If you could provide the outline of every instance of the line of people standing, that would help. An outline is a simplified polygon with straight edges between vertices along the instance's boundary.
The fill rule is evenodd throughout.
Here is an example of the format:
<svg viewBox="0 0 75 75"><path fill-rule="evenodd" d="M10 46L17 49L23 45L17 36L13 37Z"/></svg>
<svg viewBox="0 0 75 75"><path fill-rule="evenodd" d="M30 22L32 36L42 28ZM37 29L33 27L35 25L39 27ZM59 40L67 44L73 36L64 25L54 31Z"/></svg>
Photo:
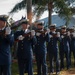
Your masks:
<svg viewBox="0 0 75 75"><path fill-rule="evenodd" d="M21 21L21 23L22 29L20 30L15 32L13 37L10 27L6 27L6 23L7 21L5 16L0 16L0 30L1 32L4 31L4 34L0 34L0 61L1 59L0 64L0 75L11 75L11 54L10 47L13 43L14 41L18 42L17 55L18 65L19 71L19 75L24 75L25 70L27 70L28 74L29 75L33 75L33 52L32 48L34 45L34 51L36 60L37 70L37 75L48 75L48 68L46 59L47 53L49 57L50 68L49 71L50 69L50 74L53 74L54 70L54 61L56 64L56 73L57 75L59 74L60 70L64 69L64 54L66 58L66 66L68 70L71 66L71 52L73 52L74 56L74 67L75 65L75 50L74 52L75 46L74 42L75 40L75 33L73 28L70 29L70 31L66 31L66 26L64 26L61 28L61 32L56 32L56 25L50 25L49 29L45 30L44 27L44 22L38 22L37 25L37 29L35 30L29 30L29 25L28 20L25 20L27 19Z"/></svg>

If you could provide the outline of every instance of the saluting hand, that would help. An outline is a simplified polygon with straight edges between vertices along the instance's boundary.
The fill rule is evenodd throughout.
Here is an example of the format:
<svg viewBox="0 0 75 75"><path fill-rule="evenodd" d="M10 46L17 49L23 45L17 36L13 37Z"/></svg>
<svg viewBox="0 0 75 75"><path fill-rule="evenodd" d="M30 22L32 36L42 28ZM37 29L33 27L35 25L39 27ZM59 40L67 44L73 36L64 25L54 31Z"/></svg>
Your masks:
<svg viewBox="0 0 75 75"><path fill-rule="evenodd" d="M63 34L61 37L62 38L64 38Z"/></svg>
<svg viewBox="0 0 75 75"><path fill-rule="evenodd" d="M18 38L18 40L23 40L24 38L21 34Z"/></svg>
<svg viewBox="0 0 75 75"><path fill-rule="evenodd" d="M46 33L45 31L45 35L48 33L50 33L50 29L47 29Z"/></svg>
<svg viewBox="0 0 75 75"><path fill-rule="evenodd" d="M37 31L36 36L40 36L42 34L38 32Z"/></svg>
<svg viewBox="0 0 75 75"><path fill-rule="evenodd" d="M50 33L49 37L52 38L53 37Z"/></svg>
<svg viewBox="0 0 75 75"><path fill-rule="evenodd" d="M60 37L60 32L57 32L57 37Z"/></svg>
<svg viewBox="0 0 75 75"><path fill-rule="evenodd" d="M6 27L5 34L7 35L11 34L11 28L10 27Z"/></svg>
<svg viewBox="0 0 75 75"><path fill-rule="evenodd" d="M33 30L31 30L31 36L35 36L35 31Z"/></svg>
<svg viewBox="0 0 75 75"><path fill-rule="evenodd" d="M70 32L68 30L67 35L70 36Z"/></svg>
<svg viewBox="0 0 75 75"><path fill-rule="evenodd" d="M50 33L50 29L47 29L47 33Z"/></svg>
<svg viewBox="0 0 75 75"><path fill-rule="evenodd" d="M75 37L75 32L71 33L73 34L73 37Z"/></svg>

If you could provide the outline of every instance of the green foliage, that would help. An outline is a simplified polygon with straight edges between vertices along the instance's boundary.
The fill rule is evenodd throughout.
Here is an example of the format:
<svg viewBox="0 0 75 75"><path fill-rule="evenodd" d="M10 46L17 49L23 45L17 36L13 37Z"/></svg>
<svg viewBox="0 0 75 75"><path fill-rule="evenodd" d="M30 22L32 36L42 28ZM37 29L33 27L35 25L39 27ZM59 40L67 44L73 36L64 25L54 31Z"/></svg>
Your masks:
<svg viewBox="0 0 75 75"><path fill-rule="evenodd" d="M66 19L66 24L68 24L70 19L72 15L72 12L68 5L66 1L68 0L53 0L51 1L52 3L52 9L56 8L55 9L54 11L59 14L59 15L62 19L63 16L65 21ZM45 10L48 10L48 6L47 6L50 1L48 2L48 0L43 2L43 0L39 3L36 4L38 4L37 7L33 7L35 8L34 13L34 15L39 16L41 16ZM36 15L36 13L37 13L37 14Z"/></svg>
<svg viewBox="0 0 75 75"><path fill-rule="evenodd" d="M12 63L12 65L11 69L12 67L11 71L12 75L18 75L18 64L16 63Z"/></svg>
<svg viewBox="0 0 75 75"><path fill-rule="evenodd" d="M32 0L32 4L34 8L34 9L33 11L34 15L38 17L42 15L45 10L48 10L48 5L51 1L52 2L52 6L51 6L53 11L57 12L62 19L63 16L65 21L66 19L66 23L67 25L72 15L72 12L70 8L69 9L69 4L73 2L74 2L74 0L68 1L70 0ZM26 0L22 0L22 1L15 5L13 9L12 9L10 13L12 13L25 8L26 6Z"/></svg>
<svg viewBox="0 0 75 75"><path fill-rule="evenodd" d="M33 12L35 16L36 15L38 17L42 15L45 10L46 10L44 6L39 6L35 7Z"/></svg>
<svg viewBox="0 0 75 75"><path fill-rule="evenodd" d="M72 12L68 5L68 4L65 3L65 0L58 0L56 1L54 6L57 7L56 13L57 12L62 19L63 16L65 21L66 19L66 23L67 25L72 15Z"/></svg>
<svg viewBox="0 0 75 75"><path fill-rule="evenodd" d="M45 6L48 2L47 0L32 0L32 4L35 5L41 5Z"/></svg>
<svg viewBox="0 0 75 75"><path fill-rule="evenodd" d="M19 12L17 11L20 10L25 9L26 5L26 0L22 0L21 2L17 3L9 13Z"/></svg>

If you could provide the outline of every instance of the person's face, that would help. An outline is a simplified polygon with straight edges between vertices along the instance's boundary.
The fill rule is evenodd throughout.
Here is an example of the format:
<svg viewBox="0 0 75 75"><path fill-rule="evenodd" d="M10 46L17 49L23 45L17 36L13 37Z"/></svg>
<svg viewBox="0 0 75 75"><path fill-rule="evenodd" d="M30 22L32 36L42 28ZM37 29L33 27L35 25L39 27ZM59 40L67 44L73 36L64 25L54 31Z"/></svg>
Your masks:
<svg viewBox="0 0 75 75"><path fill-rule="evenodd" d="M75 30L70 30L70 33L73 33L74 31Z"/></svg>
<svg viewBox="0 0 75 75"><path fill-rule="evenodd" d="M28 29L28 25L26 24L22 24L22 29L25 29L23 30Z"/></svg>
<svg viewBox="0 0 75 75"><path fill-rule="evenodd" d="M66 29L65 28L60 30L63 32L66 32Z"/></svg>
<svg viewBox="0 0 75 75"><path fill-rule="evenodd" d="M52 32L56 31L56 28L51 28L50 31Z"/></svg>
<svg viewBox="0 0 75 75"><path fill-rule="evenodd" d="M39 29L43 29L44 27L41 25L37 25L38 30Z"/></svg>
<svg viewBox="0 0 75 75"><path fill-rule="evenodd" d="M6 22L5 21L1 21L0 19L0 29L4 28L5 26L6 28Z"/></svg>

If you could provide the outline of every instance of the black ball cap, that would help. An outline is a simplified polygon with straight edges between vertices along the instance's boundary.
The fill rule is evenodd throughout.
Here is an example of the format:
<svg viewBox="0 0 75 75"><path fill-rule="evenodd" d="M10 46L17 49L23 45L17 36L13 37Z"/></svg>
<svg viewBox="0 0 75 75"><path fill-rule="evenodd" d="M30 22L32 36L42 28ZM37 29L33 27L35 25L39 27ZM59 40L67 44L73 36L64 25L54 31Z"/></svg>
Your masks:
<svg viewBox="0 0 75 75"><path fill-rule="evenodd" d="M7 21L8 17L7 15L0 15L0 20L3 21Z"/></svg>

